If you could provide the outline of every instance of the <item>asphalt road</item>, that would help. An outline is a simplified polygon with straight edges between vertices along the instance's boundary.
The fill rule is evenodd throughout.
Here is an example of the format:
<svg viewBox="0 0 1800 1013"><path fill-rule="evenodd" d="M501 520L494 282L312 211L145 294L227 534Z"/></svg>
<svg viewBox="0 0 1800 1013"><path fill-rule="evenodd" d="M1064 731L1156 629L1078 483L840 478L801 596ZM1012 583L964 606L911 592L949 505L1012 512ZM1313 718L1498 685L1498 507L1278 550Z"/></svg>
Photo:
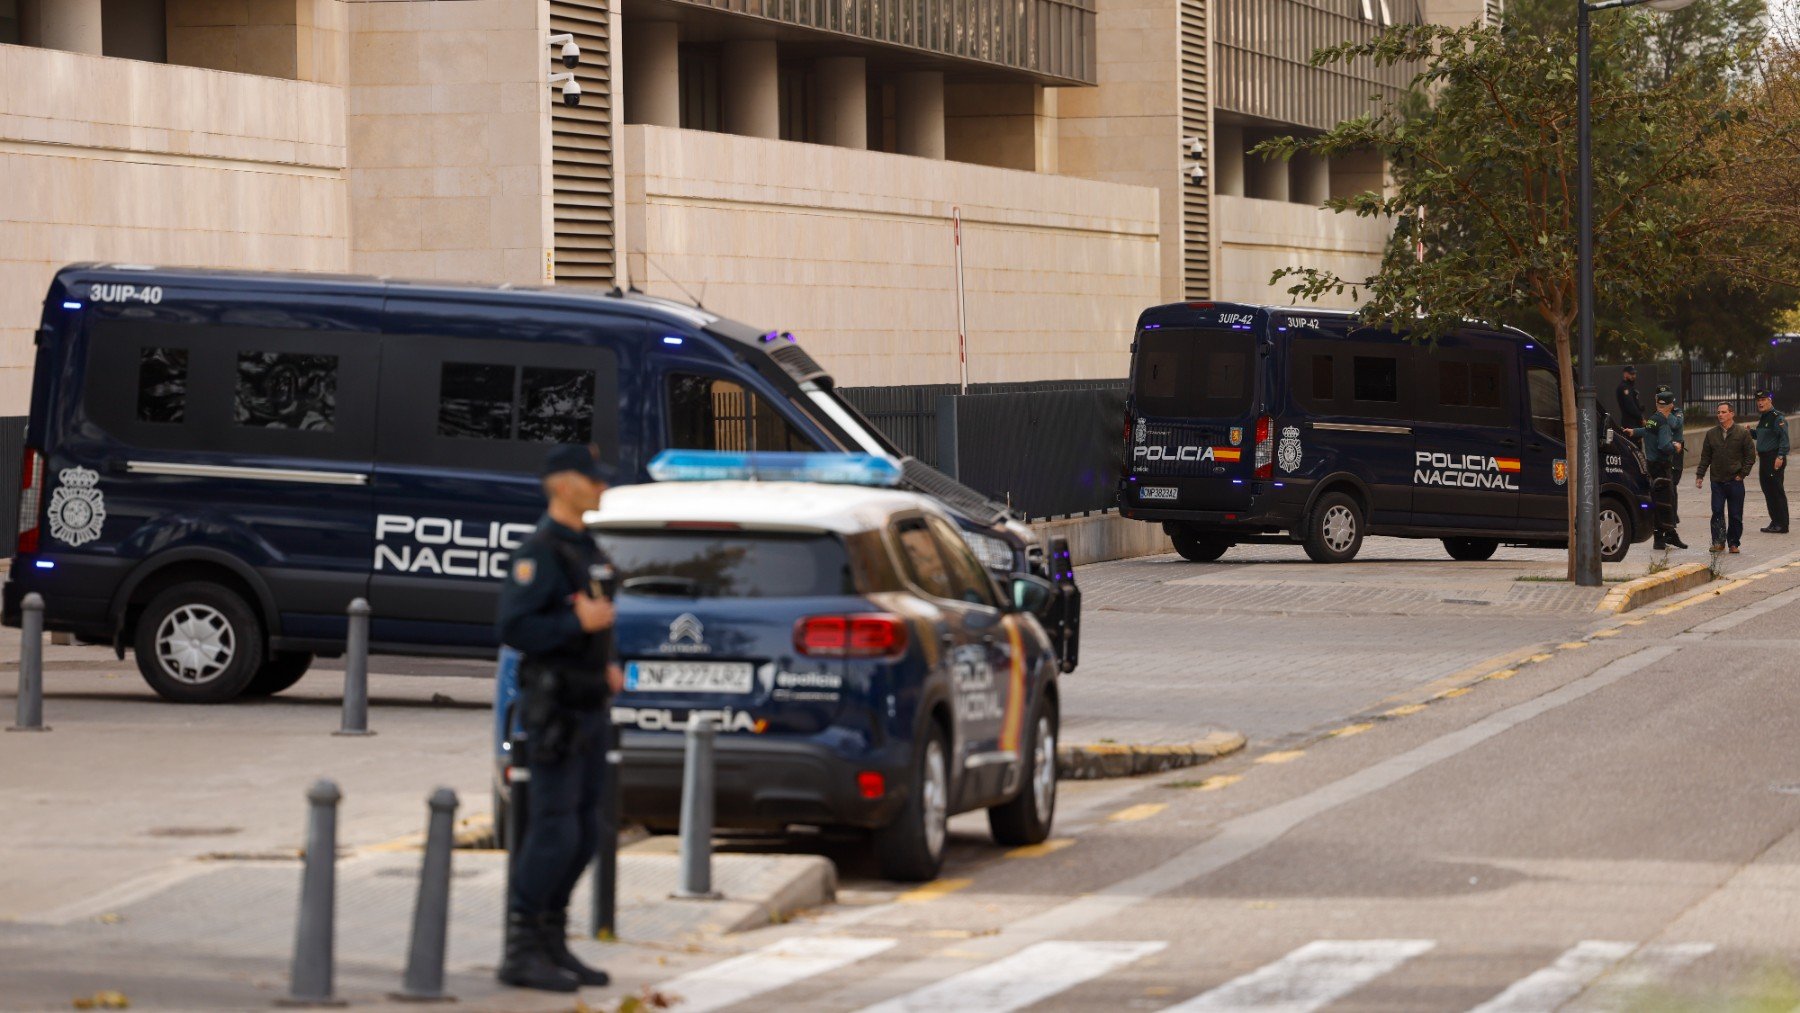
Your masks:
<svg viewBox="0 0 1800 1013"><path fill-rule="evenodd" d="M649 966L623 950L615 966L626 990L649 988L688 1000L675 1009L1086 1010L1102 1009L1381 1010L1720 1008L1754 997L1788 1009L1800 1001L1800 772L1800 690L1791 658L1800 638L1800 564L1729 583L1642 614L1592 623L1528 662L1445 695L1278 750L1260 749L1206 768L1125 782L1067 786L1053 846L1003 854L985 845L979 820L960 819L953 864L939 885L905 895L866 882L818 918L739 937L746 956L661 955Z"/></svg>

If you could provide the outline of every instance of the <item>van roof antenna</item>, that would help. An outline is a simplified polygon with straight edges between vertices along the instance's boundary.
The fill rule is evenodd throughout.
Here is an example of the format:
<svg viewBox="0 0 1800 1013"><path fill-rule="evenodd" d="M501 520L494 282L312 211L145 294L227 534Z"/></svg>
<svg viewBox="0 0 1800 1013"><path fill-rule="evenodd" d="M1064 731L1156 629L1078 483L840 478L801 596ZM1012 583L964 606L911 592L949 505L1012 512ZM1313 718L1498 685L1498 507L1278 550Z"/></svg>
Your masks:
<svg viewBox="0 0 1800 1013"><path fill-rule="evenodd" d="M660 273L685 296L691 301L696 308L703 309L703 303L693 295L690 291L671 275L652 260L646 253L645 258L645 263Z"/></svg>

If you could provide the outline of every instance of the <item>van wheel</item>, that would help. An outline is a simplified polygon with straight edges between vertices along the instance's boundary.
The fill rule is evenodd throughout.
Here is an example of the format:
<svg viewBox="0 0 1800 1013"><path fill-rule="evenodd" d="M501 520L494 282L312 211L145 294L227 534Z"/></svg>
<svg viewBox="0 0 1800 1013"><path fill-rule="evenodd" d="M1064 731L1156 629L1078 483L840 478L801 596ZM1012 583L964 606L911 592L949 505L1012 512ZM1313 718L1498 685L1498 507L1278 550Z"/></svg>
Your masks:
<svg viewBox="0 0 1800 1013"><path fill-rule="evenodd" d="M947 830L950 785L944 732L933 722L920 746L907 799L894 822L875 831L873 842L882 875L892 881L921 882L934 879L941 869Z"/></svg>
<svg viewBox="0 0 1800 1013"><path fill-rule="evenodd" d="M219 703L238 697L255 676L263 655L263 635L254 612L237 594L214 583L190 582L170 587L156 596L138 619L133 646L140 673L153 690L166 699L186 703Z"/></svg>
<svg viewBox="0 0 1800 1013"><path fill-rule="evenodd" d="M1472 538L1446 538L1442 540L1448 554L1456 561L1484 561L1490 559L1497 550L1499 542L1494 539Z"/></svg>
<svg viewBox="0 0 1800 1013"><path fill-rule="evenodd" d="M315 656L308 652L284 652L275 652L257 671L243 691L244 696L268 696L280 693L298 682L307 672Z"/></svg>
<svg viewBox="0 0 1800 1013"><path fill-rule="evenodd" d="M1184 533L1175 533L1170 536L1174 547L1184 559L1194 562L1210 562L1219 559L1234 544L1222 538L1203 536L1196 536Z"/></svg>
<svg viewBox="0 0 1800 1013"><path fill-rule="evenodd" d="M992 836L997 843L1008 846L1023 846L1041 843L1049 837L1054 819L1057 785L1057 766L1056 751L1057 715L1047 700L1037 710L1027 728L1031 736L1029 758L1025 780L1015 797L987 811Z"/></svg>
<svg viewBox="0 0 1800 1013"><path fill-rule="evenodd" d="M1622 561L1626 558L1632 541L1633 527L1629 515L1616 499L1606 498L1601 501L1597 517L1598 538L1602 562L1614 563Z"/></svg>
<svg viewBox="0 0 1800 1013"><path fill-rule="evenodd" d="M1329 492L1321 498L1309 519L1304 542L1305 551L1313 561L1323 563L1339 563L1351 561L1359 551L1364 532L1363 516L1355 501L1343 492Z"/></svg>

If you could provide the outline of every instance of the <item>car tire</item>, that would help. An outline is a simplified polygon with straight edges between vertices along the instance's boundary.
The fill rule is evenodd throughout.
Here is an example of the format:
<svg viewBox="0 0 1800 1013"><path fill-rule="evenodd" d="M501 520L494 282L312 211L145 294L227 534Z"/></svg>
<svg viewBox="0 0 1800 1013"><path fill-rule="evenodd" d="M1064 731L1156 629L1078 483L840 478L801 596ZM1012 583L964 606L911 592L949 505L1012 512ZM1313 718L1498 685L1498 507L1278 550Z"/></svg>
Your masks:
<svg viewBox="0 0 1800 1013"><path fill-rule="evenodd" d="M1233 545L1230 541L1216 537L1198 536L1182 533L1173 533L1170 538L1175 549L1185 560L1193 562L1209 562L1218 560Z"/></svg>
<svg viewBox="0 0 1800 1013"><path fill-rule="evenodd" d="M277 694L291 687L305 675L314 659L310 652L281 651L275 653L259 667L243 691L243 696L269 696Z"/></svg>
<svg viewBox="0 0 1800 1013"><path fill-rule="evenodd" d="M1351 497L1341 492L1329 492L1320 498L1308 519L1304 542L1305 551L1313 561L1321 563L1342 563L1351 561L1358 553L1364 534L1364 521L1361 509Z"/></svg>
<svg viewBox="0 0 1800 1013"><path fill-rule="evenodd" d="M1049 837L1054 821L1057 784L1056 750L1058 723L1056 710L1046 700L1035 711L1027 726L1029 763L1019 791L1013 799L987 810L991 834L998 844L1015 847L1041 843Z"/></svg>
<svg viewBox="0 0 1800 1013"><path fill-rule="evenodd" d="M1601 499L1596 517L1596 523L1601 559L1607 563L1616 563L1625 560L1633 541L1634 531L1629 512L1617 499L1607 497Z"/></svg>
<svg viewBox="0 0 1800 1013"><path fill-rule="evenodd" d="M1484 561L1490 559L1496 552L1499 545L1496 539L1474 538L1446 538L1441 540L1451 558L1460 561Z"/></svg>
<svg viewBox="0 0 1800 1013"><path fill-rule="evenodd" d="M905 803L894 822L875 831L873 841L879 868L884 878L904 882L922 882L935 879L941 869L947 836L947 823L950 791L948 746L943 731L933 722L920 742Z"/></svg>
<svg viewBox="0 0 1800 1013"><path fill-rule="evenodd" d="M191 582L174 585L156 595L138 619L133 645L140 674L155 692L168 700L185 703L221 703L238 697L255 676L263 658L263 635L259 620L248 604L235 592L212 582Z"/></svg>

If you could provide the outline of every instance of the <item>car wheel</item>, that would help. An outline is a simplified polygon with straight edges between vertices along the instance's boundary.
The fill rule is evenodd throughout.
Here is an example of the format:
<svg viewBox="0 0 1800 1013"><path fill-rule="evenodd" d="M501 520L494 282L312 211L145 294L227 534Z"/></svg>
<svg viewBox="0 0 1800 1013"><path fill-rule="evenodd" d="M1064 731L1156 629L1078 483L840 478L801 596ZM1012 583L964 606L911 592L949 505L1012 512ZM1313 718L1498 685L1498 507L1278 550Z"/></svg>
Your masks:
<svg viewBox="0 0 1800 1013"><path fill-rule="evenodd" d="M1194 562L1209 562L1217 560L1231 547L1232 543L1222 538L1190 535L1185 533L1174 533L1171 537L1174 548L1184 559Z"/></svg>
<svg viewBox="0 0 1800 1013"><path fill-rule="evenodd" d="M1601 557L1604 562L1615 563L1625 559L1631 546L1633 530L1629 516L1617 501L1609 498L1602 500L1597 517L1597 524Z"/></svg>
<svg viewBox="0 0 1800 1013"><path fill-rule="evenodd" d="M895 821L874 833L876 857L883 876L895 881L920 882L934 879L941 869L946 838L950 788L947 745L943 731L933 722L919 746L908 797Z"/></svg>
<svg viewBox="0 0 1800 1013"><path fill-rule="evenodd" d="M1323 563L1341 563L1351 561L1359 551L1364 532L1363 518L1359 508L1352 498L1342 492L1331 492L1324 495L1316 505L1309 519L1304 542L1305 551L1313 561Z"/></svg>
<svg viewBox="0 0 1800 1013"><path fill-rule="evenodd" d="M1057 714L1047 703L1039 707L1028 727L1030 753L1025 782L1013 799L987 810L993 840L1002 845L1021 846L1040 843L1049 837L1054 819L1057 785Z"/></svg>
<svg viewBox="0 0 1800 1013"><path fill-rule="evenodd" d="M267 696L279 693L291 687L305 675L314 659L310 652L276 652L259 668L243 691L244 696Z"/></svg>
<svg viewBox="0 0 1800 1013"><path fill-rule="evenodd" d="M1446 538L1442 540L1448 554L1456 561L1484 561L1490 559L1498 549L1498 540L1478 538Z"/></svg>
<svg viewBox="0 0 1800 1013"><path fill-rule="evenodd" d="M153 690L168 700L186 703L219 703L238 697L256 674L263 655L263 636L259 621L249 607L235 592L216 584L190 581L164 590L153 599L138 620L133 644L140 673Z"/></svg>

